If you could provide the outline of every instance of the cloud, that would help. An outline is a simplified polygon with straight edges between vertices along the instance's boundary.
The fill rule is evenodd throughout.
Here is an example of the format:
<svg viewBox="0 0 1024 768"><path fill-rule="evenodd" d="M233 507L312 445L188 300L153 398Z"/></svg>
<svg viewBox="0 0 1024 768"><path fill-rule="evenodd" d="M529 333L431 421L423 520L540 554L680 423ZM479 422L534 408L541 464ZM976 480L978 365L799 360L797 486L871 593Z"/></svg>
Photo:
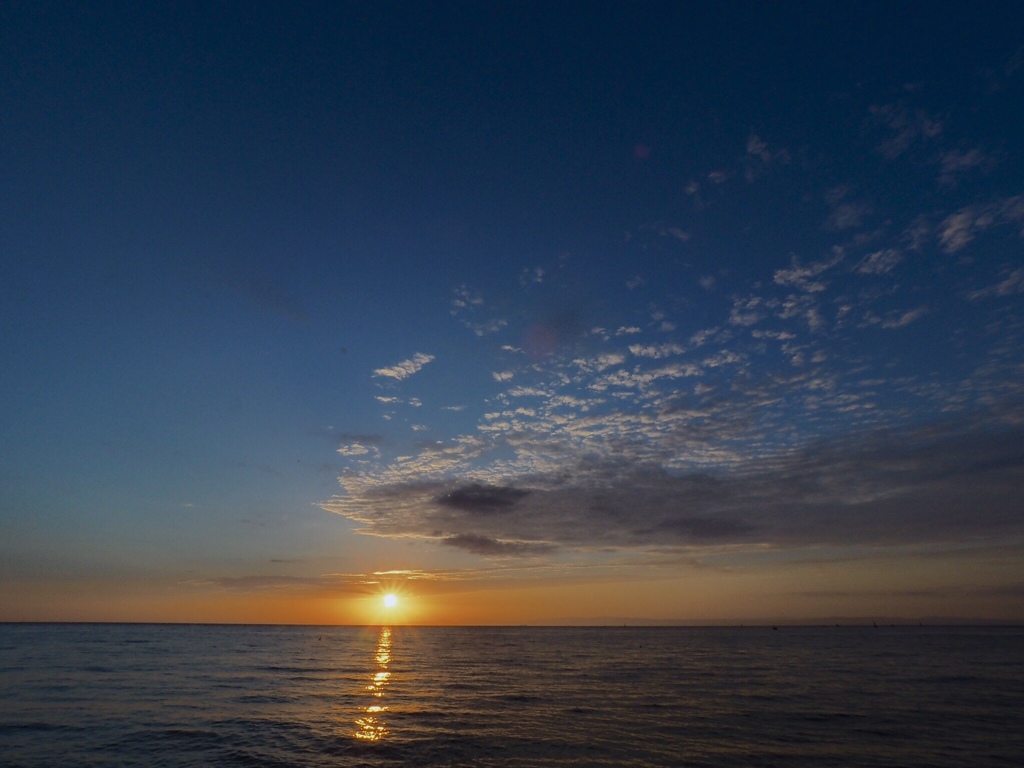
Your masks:
<svg viewBox="0 0 1024 768"><path fill-rule="evenodd" d="M1006 296L1024 292L1024 267L1013 271L1003 280L996 284L987 288L971 292L967 296L973 300L986 297L999 296Z"/></svg>
<svg viewBox="0 0 1024 768"><path fill-rule="evenodd" d="M535 267L533 268L526 268L521 271L519 280L521 285L525 286L531 284L538 284L543 283L546 272L542 267Z"/></svg>
<svg viewBox="0 0 1024 768"><path fill-rule="evenodd" d="M940 226L939 239L942 249L947 253L954 253L962 249L979 234L997 225L1024 223L1024 196L1016 195L985 204L978 204L967 206L945 218Z"/></svg>
<svg viewBox="0 0 1024 768"><path fill-rule="evenodd" d="M787 150L769 150L767 145L757 134L751 133L747 140L744 177L748 182L752 182L766 171L770 166L789 162L790 156Z"/></svg>
<svg viewBox="0 0 1024 768"><path fill-rule="evenodd" d="M453 290L453 297L451 301L451 313L454 315L465 309L483 306L484 302L482 297L479 293L471 291L466 285L461 285Z"/></svg>
<svg viewBox="0 0 1024 768"><path fill-rule="evenodd" d="M506 557L512 556L519 557L532 555L547 554L557 548L553 545L545 543L514 541L503 541L489 537L471 534L456 534L440 540L443 545L459 548L480 555Z"/></svg>
<svg viewBox="0 0 1024 768"><path fill-rule="evenodd" d="M939 179L941 183L948 185L955 184L960 176L979 167L992 165L992 161L985 153L978 149L974 148L965 151L957 150L950 150L942 155L939 162L941 171Z"/></svg>
<svg viewBox="0 0 1024 768"><path fill-rule="evenodd" d="M465 322L464 325L478 337L490 334L496 333L508 326L508 320L500 318L494 318L480 323Z"/></svg>
<svg viewBox="0 0 1024 768"><path fill-rule="evenodd" d="M953 253L961 249L974 239L977 232L988 228L993 222L992 216L979 207L973 206L961 210L947 217L941 224L940 243L944 251L948 253Z"/></svg>
<svg viewBox="0 0 1024 768"><path fill-rule="evenodd" d="M928 313L927 308L922 306L903 312L893 312L881 323L881 327L886 328L901 328L906 326Z"/></svg>
<svg viewBox="0 0 1024 768"><path fill-rule="evenodd" d="M734 304L730 311L729 324L736 326L751 326L756 324L765 318L764 303L763 299L759 297L753 297L746 299L734 299Z"/></svg>
<svg viewBox="0 0 1024 768"><path fill-rule="evenodd" d="M887 129L889 135L878 145L878 149L887 159L894 159L903 154L915 144L932 140L942 134L944 126L941 120L930 115L922 109L912 109L901 104L874 105L869 110L874 121Z"/></svg>
<svg viewBox="0 0 1024 768"><path fill-rule="evenodd" d="M354 442L349 444L343 445L336 449L337 453L343 456L358 456L370 454L373 449L357 442Z"/></svg>
<svg viewBox="0 0 1024 768"><path fill-rule="evenodd" d="M641 224L638 231L641 233L653 233L662 239L673 240L681 243L685 243L689 241L691 236L688 232L682 229L678 226L661 221L655 221Z"/></svg>
<svg viewBox="0 0 1024 768"><path fill-rule="evenodd" d="M844 202L834 206L824 225L825 231L836 232L861 226L863 220L871 211L870 206L862 202Z"/></svg>
<svg viewBox="0 0 1024 768"><path fill-rule="evenodd" d="M481 320L474 319L485 306L484 299L480 293L470 290L464 283L453 290L450 313L453 317L458 317L461 324L479 337L495 333L508 326L507 319L495 317ZM543 282L544 272L540 267L533 270L526 270L521 277L521 281L525 280L525 275L530 274L532 282Z"/></svg>
<svg viewBox="0 0 1024 768"><path fill-rule="evenodd" d="M819 292L825 290L826 284L818 279L823 274L841 262L844 258L843 252L837 249L830 258L802 265L797 258L793 257L790 269L777 269L773 277L774 283L784 286L788 285L796 287L806 292Z"/></svg>
<svg viewBox="0 0 1024 768"><path fill-rule="evenodd" d="M476 483L454 489L440 496L435 500L437 504L477 513L488 513L509 508L529 494L529 490L498 486L488 486Z"/></svg>
<svg viewBox="0 0 1024 768"><path fill-rule="evenodd" d="M626 358L623 354L615 352L616 353L604 353L598 354L590 358L577 358L572 361L573 365L582 371L587 372L601 372L608 368L617 366L623 364Z"/></svg>
<svg viewBox="0 0 1024 768"><path fill-rule="evenodd" d="M422 537L481 554L506 555L535 554L554 547L574 549L732 546L907 545L1023 535L1024 526L1024 414L1019 407L1010 412L903 431L879 429L854 436L811 442L802 447L741 461L728 470L677 472L654 465L580 456L553 472L508 476L502 484L439 478L367 485L323 504L326 509L350 517L374 535Z"/></svg>
<svg viewBox="0 0 1024 768"><path fill-rule="evenodd" d="M855 266L854 271L861 274L869 274L880 275L890 273L903 259L902 253L897 249L890 248L877 251L868 255L860 262Z"/></svg>
<svg viewBox="0 0 1024 768"><path fill-rule="evenodd" d="M387 367L373 370L373 376L392 378L398 380L403 380L416 373L436 358L432 355L421 353L416 353L413 357L389 367Z"/></svg>
<svg viewBox="0 0 1024 768"><path fill-rule="evenodd" d="M678 344L674 343L669 343L665 344L647 345L635 344L629 346L629 350L632 355L639 357L658 359L685 353L685 348Z"/></svg>

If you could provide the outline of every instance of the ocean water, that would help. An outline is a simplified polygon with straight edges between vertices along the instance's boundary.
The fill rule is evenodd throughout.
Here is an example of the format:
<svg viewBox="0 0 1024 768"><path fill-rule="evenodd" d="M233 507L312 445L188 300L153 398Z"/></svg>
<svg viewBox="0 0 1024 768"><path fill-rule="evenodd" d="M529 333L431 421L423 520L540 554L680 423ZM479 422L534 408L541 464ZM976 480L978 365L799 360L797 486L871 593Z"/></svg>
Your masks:
<svg viewBox="0 0 1024 768"><path fill-rule="evenodd" d="M911 627L723 628L371 628L157 625L0 624L0 766L1024 766L1024 628Z"/></svg>

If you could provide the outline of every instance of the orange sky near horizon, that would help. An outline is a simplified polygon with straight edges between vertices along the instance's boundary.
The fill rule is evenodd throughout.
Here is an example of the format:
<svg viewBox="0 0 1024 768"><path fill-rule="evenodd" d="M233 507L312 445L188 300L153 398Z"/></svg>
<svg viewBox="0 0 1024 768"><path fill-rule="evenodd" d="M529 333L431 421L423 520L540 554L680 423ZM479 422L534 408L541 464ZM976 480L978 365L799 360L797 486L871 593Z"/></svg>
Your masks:
<svg viewBox="0 0 1024 768"><path fill-rule="evenodd" d="M624 578L620 574L597 578L566 577L495 583L416 580L392 577L359 590L299 587L234 588L144 580L44 582L25 581L0 596L0 621L151 622L349 625L486 625L602 623L605 619L680 623L805 622L831 618L886 617L911 620L939 617L1024 622L1024 607L1012 608L995 586L1018 566L1012 551L1002 557L978 561L949 554L931 559L902 560L892 555L867 557L857 562L836 563L824 559L776 565L699 568L652 577L648 574ZM969 592L948 580L953 565L960 581L968 576L977 587ZM398 595L398 606L386 608L383 598L388 592Z"/></svg>

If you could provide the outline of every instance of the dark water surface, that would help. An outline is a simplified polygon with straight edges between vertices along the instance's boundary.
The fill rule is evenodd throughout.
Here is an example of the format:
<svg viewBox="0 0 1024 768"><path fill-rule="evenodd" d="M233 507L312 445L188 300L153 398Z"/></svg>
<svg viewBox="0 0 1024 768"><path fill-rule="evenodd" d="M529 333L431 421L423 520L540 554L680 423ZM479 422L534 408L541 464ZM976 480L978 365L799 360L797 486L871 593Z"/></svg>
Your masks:
<svg viewBox="0 0 1024 768"><path fill-rule="evenodd" d="M1024 766L1024 628L911 627L879 628L360 628L176 625L0 624L0 766L887 766Z"/></svg>

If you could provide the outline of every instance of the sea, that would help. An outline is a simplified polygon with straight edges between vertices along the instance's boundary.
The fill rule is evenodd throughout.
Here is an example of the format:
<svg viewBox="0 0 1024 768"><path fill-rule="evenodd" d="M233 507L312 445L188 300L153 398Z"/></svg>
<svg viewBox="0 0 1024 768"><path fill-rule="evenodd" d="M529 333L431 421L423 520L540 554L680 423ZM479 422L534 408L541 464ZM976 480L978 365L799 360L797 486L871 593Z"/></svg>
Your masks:
<svg viewBox="0 0 1024 768"><path fill-rule="evenodd" d="M0 766L657 766L1024 766L1024 627L882 627L347 627L95 624L0 624Z"/></svg>

